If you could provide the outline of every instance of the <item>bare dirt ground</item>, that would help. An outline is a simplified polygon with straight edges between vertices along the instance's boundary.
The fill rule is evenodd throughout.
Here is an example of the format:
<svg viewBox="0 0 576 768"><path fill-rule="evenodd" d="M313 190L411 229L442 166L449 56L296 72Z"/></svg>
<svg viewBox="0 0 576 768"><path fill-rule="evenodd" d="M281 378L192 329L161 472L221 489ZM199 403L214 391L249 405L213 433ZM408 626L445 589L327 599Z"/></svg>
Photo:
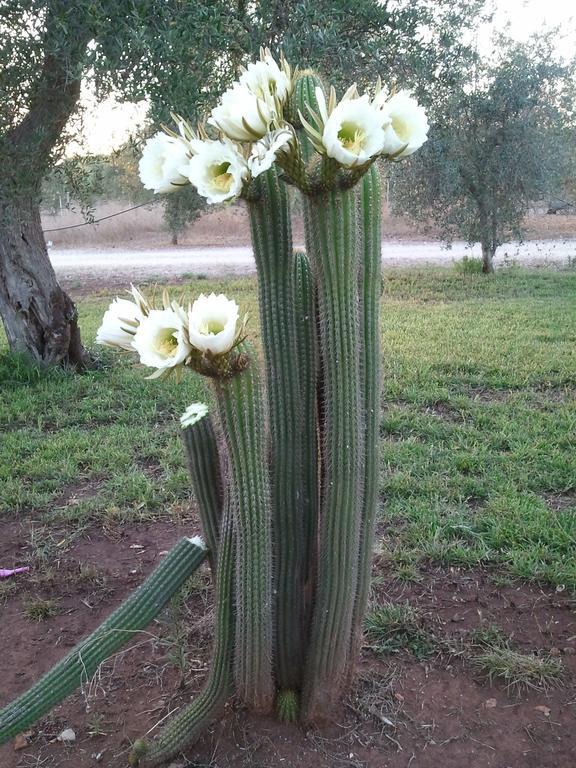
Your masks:
<svg viewBox="0 0 576 768"><path fill-rule="evenodd" d="M497 586L488 572L430 568L421 582L408 584L392 580L383 564L375 562L377 599L410 604L421 611L436 651L420 660L407 651L380 657L368 646L364 647L354 688L329 726L310 731L248 716L234 703L199 744L173 766L199 768L463 768L572 768L576 751L576 697L571 681L576 668L576 622L573 599L563 593L519 585ZM206 566L188 600L185 645L189 672L183 682L178 667L179 648L169 611L126 649L107 662L83 692L77 692L32 729L20 750L12 743L0 748L1 768L124 768L131 742L184 705L200 687L209 661L212 626L210 577ZM2 606L1 707L25 689L105 617L150 572L165 551L183 535L198 531L193 517L186 525L155 523L84 531L52 566L52 577L38 568L20 578ZM496 624L510 637L513 648L527 652L549 652L562 658L568 676L564 686L546 691L505 689L476 675L465 650L471 632L487 621ZM0 557L4 566L29 561L30 522L0 522ZM40 623L25 616L24 606L30 595L58 599L58 614ZM74 729L77 741L68 747L54 740L65 727Z"/></svg>

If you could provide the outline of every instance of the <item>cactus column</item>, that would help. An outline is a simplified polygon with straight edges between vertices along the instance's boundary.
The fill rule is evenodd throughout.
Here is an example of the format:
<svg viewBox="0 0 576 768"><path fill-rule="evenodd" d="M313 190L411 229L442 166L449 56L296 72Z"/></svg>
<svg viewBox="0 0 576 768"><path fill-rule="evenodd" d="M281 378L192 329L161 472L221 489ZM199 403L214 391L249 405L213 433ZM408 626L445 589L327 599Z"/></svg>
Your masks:
<svg viewBox="0 0 576 768"><path fill-rule="evenodd" d="M321 451L323 469L321 494L318 572L311 644L306 668L304 698L304 720L315 721L324 719L337 703L345 683L351 636L353 608L357 585L360 528L359 503L362 491L362 435L360 369L361 334L359 316L358 253L358 223L355 191L331 190L309 198L308 207L307 249L316 275L318 296L320 360L323 384L324 416Z"/></svg>
<svg viewBox="0 0 576 768"><path fill-rule="evenodd" d="M360 319L362 327L362 341L360 361L362 380L362 408L364 415L364 474L362 515L360 535L358 585L353 619L352 658L356 658L361 643L362 625L370 588L374 526L378 503L379 479L379 437L381 380L380 363L380 326L381 268L381 192L379 171L374 163L362 179L356 189L358 197L362 231L361 263L359 272L360 294Z"/></svg>
<svg viewBox="0 0 576 768"><path fill-rule="evenodd" d="M255 712L265 713L271 710L274 693L272 672L272 563L270 497L264 424L257 361L251 348L245 345L238 354L239 368L228 376L213 378L221 421L229 455L231 482L235 490L236 502L235 530L237 551L235 600L236 628L235 680L237 691L247 706Z"/></svg>
<svg viewBox="0 0 576 768"><path fill-rule="evenodd" d="M310 399L310 392L302 390L302 386L314 389L314 382L301 377L296 323L300 322L298 301L295 292L295 278L289 207L286 186L279 178L277 170L273 169L261 175L253 182L248 196L253 245L258 273L261 321L266 368L271 440L271 481L274 555L274 588L276 595L275 670L279 689L297 689L301 688L302 666L309 624L310 532L314 530L316 517L316 489L310 486L310 476L314 477L317 471L315 426L303 422L302 403Z"/></svg>

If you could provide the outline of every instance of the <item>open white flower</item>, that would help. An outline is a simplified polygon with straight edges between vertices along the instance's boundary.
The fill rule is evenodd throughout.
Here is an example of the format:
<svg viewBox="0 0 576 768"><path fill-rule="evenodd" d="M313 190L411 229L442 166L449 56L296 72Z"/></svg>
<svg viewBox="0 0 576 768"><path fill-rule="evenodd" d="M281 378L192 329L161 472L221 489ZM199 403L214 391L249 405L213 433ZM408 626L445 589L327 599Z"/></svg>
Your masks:
<svg viewBox="0 0 576 768"><path fill-rule="evenodd" d="M116 298L109 306L103 317L101 325L97 332L96 343L128 350L133 350L133 340L138 326L144 316L138 305L127 299Z"/></svg>
<svg viewBox="0 0 576 768"><path fill-rule="evenodd" d="M356 98L343 99L332 111L328 117L323 103L319 109L327 116L322 134L322 141L327 155L335 159L345 167L352 167L363 164L382 151L384 144L384 133L381 114L369 101L368 97L364 95Z"/></svg>
<svg viewBox="0 0 576 768"><path fill-rule="evenodd" d="M237 82L223 94L220 104L212 110L211 115L207 122L221 130L230 140L244 142L257 140L267 133L275 113L271 100L258 97L248 87Z"/></svg>
<svg viewBox="0 0 576 768"><path fill-rule="evenodd" d="M209 204L220 203L238 196L242 190L243 183L248 175L248 167L243 157L231 143L227 142L205 140L196 142L194 149L197 153L180 170L197 189L198 193L207 199Z"/></svg>
<svg viewBox="0 0 576 768"><path fill-rule="evenodd" d="M278 154L281 150L288 148L289 141L292 137L292 133L286 129L280 129L265 136L257 142L253 144L251 153L248 159L248 167L253 178L270 169L275 161Z"/></svg>
<svg viewBox="0 0 576 768"><path fill-rule="evenodd" d="M424 110L408 91L403 90L398 92L386 101L381 102L381 110L382 120L385 131L384 153L394 155L398 158L403 158L409 156L421 147L427 139L429 124Z"/></svg>
<svg viewBox="0 0 576 768"><path fill-rule="evenodd" d="M179 185L185 184L186 180L178 169L187 161L188 149L184 141L161 132L146 141L139 164L139 175L144 188L152 190L156 193L165 193L177 190Z"/></svg>
<svg viewBox="0 0 576 768"><path fill-rule="evenodd" d="M155 368L162 372L183 363L191 352L191 347L187 337L186 328L186 315L184 310L174 305L170 308L159 310L154 309L140 322L133 340L133 347L138 353L142 364Z"/></svg>
<svg viewBox="0 0 576 768"><path fill-rule="evenodd" d="M286 73L278 65L274 58L269 54L265 54L262 60L250 63L239 79L239 83L243 86L247 87L253 94L267 102L273 102L275 96L280 102L284 102L288 95L290 88L290 82Z"/></svg>
<svg viewBox="0 0 576 768"><path fill-rule="evenodd" d="M197 402L191 404L185 411L180 418L181 428L185 428L193 425L199 421L207 415L209 411L208 407L205 403Z"/></svg>
<svg viewBox="0 0 576 768"><path fill-rule="evenodd" d="M229 299L223 294L216 295L213 293L208 296L201 294L194 302L189 312L188 321L190 343L201 352L209 352L216 355L226 353L234 346L237 336L237 327L239 308L235 301Z"/></svg>

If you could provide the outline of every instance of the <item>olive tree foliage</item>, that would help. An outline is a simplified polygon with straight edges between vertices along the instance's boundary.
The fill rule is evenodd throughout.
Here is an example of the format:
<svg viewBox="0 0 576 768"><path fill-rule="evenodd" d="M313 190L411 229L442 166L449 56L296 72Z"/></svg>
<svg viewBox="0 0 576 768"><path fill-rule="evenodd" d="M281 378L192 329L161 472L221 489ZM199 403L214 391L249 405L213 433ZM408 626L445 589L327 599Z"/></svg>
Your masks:
<svg viewBox="0 0 576 768"><path fill-rule="evenodd" d="M40 218L42 180L60 156L66 142L66 125L77 107L82 79L92 78L101 97L112 90L132 98L142 98L176 73L165 69L171 48L188 49L187 71L177 76L185 77L191 93L199 93L208 81L215 83L228 64L225 53L231 15L226 3L213 0L190 3L173 0L69 0L0 0L0 161L3 171L0 181L0 313L11 350L25 352L42 364L68 364L79 369L92 362L81 342L75 306L58 284L47 254ZM188 11L187 24L180 23L184 9Z"/></svg>
<svg viewBox="0 0 576 768"><path fill-rule="evenodd" d="M550 31L534 38L527 44L520 44L501 37L497 42L497 54L478 63L445 99L430 105L432 127L427 144L393 182L393 207L398 212L424 222L434 221L448 245L455 236L481 245L483 272L493 272L493 259L498 246L510 239L522 239L525 216L534 201L549 199L562 190L567 179L574 177L575 140L574 119L575 96L573 63L559 62L555 55L555 34Z"/></svg>
<svg viewBox="0 0 576 768"><path fill-rule="evenodd" d="M41 181L61 155L67 139L66 125L77 108L82 80L92 80L98 97L112 92L128 100L149 99L153 124L169 122L172 109L193 120L206 112L236 75L238 67L253 58L260 46L268 46L276 54L283 49L290 60L332 73L337 82L367 84L381 73L387 83L417 86L418 94L448 89L468 60L462 32L477 23L484 0L342 0L336 4L327 0L121 0L0 0L0 162L5 170L0 178L0 312L10 347L25 352L43 364L69 364L80 369L91 361L81 342L74 304L58 284L47 254L40 221Z"/></svg>

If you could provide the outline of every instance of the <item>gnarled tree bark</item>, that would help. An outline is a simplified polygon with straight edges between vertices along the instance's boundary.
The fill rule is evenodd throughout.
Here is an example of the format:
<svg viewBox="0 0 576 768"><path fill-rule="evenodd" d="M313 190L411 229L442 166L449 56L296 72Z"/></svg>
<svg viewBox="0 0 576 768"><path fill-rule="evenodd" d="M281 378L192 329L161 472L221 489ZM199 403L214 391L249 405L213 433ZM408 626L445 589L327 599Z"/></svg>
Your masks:
<svg viewBox="0 0 576 768"><path fill-rule="evenodd" d="M2 170L0 181L0 313L11 350L26 353L39 363L48 365L61 364L82 368L90 364L91 359L81 343L76 310L72 301L59 285L47 252L40 220L40 186L63 130L78 102L83 63L91 34L84 4L68 4L61 0L53 0L48 9L44 41L44 62L31 98L28 110L21 122L0 138L0 163ZM69 24L65 35L62 30L62 18Z"/></svg>

